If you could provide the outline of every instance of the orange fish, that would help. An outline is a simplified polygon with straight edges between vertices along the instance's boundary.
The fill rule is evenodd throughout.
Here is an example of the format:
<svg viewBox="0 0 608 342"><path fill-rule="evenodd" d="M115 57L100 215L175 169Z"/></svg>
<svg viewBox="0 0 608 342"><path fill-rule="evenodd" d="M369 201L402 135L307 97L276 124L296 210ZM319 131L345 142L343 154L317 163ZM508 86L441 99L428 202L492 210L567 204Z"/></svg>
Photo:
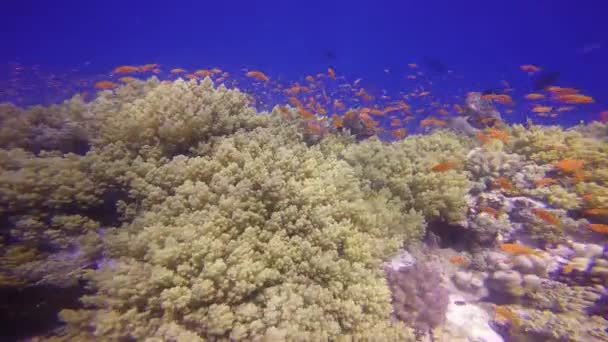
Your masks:
<svg viewBox="0 0 608 342"><path fill-rule="evenodd" d="M494 186L508 191L512 191L514 190L514 186L513 185L506 177L502 176L500 177L498 177L494 182Z"/></svg>
<svg viewBox="0 0 608 342"><path fill-rule="evenodd" d="M437 112L439 113L437 114L444 115L449 115L449 112L446 110L442 108L440 108Z"/></svg>
<svg viewBox="0 0 608 342"><path fill-rule="evenodd" d="M568 173L573 173L578 170L581 170L584 166L584 160L568 159L567 160L563 160L555 163L554 166L563 172Z"/></svg>
<svg viewBox="0 0 608 342"><path fill-rule="evenodd" d="M146 72L150 71L159 67L159 64L153 63L155 64L145 64L138 67L139 71L142 72Z"/></svg>
<svg viewBox="0 0 608 342"><path fill-rule="evenodd" d="M250 71L246 73L246 76L253 78L257 80L265 82L269 81L269 79L263 72L253 70L255 71Z"/></svg>
<svg viewBox="0 0 608 342"><path fill-rule="evenodd" d="M528 64L524 65L521 65L520 68L521 70L526 72L535 73L540 71L542 70L538 67L534 65Z"/></svg>
<svg viewBox="0 0 608 342"><path fill-rule="evenodd" d="M588 209L583 211L584 214L588 215L601 216L608 215L608 208L591 208L593 209Z"/></svg>
<svg viewBox="0 0 608 342"><path fill-rule="evenodd" d="M139 72L140 70L140 68L136 66L124 65L126 66L120 66L114 69L113 72L115 74L122 74Z"/></svg>
<svg viewBox="0 0 608 342"><path fill-rule="evenodd" d="M95 88L102 90L106 90L115 88L116 86L116 84L110 81L100 81L95 83Z"/></svg>
<svg viewBox="0 0 608 342"><path fill-rule="evenodd" d="M397 118L393 118L392 120L391 118L390 126L393 127L397 127L401 125L402 124L401 120Z"/></svg>
<svg viewBox="0 0 608 342"><path fill-rule="evenodd" d="M421 127L434 126L442 127L447 126L447 122L444 120L437 119L431 116L424 119L420 122Z"/></svg>
<svg viewBox="0 0 608 342"><path fill-rule="evenodd" d="M315 117L313 113L307 110L302 107L298 107L297 109L300 116L305 119L311 119Z"/></svg>
<svg viewBox="0 0 608 342"><path fill-rule="evenodd" d="M458 165L454 162L450 161L446 161L435 165L431 168L431 171L436 172L444 172L455 168Z"/></svg>
<svg viewBox="0 0 608 342"><path fill-rule="evenodd" d="M593 200L593 196L594 197L592 193L584 193L586 194L582 194L581 197L582 198L587 201L589 201Z"/></svg>
<svg viewBox="0 0 608 342"><path fill-rule="evenodd" d="M499 243L499 248L503 251L512 255L540 255L540 253L534 249L528 246L516 243L501 243L500 245Z"/></svg>
<svg viewBox="0 0 608 342"><path fill-rule="evenodd" d="M322 134L323 128L318 121L313 120L309 120L306 124L306 131L311 134L318 135Z"/></svg>
<svg viewBox="0 0 608 342"><path fill-rule="evenodd" d="M492 100L494 101L502 104L513 105L514 103L511 97L511 96L504 94L485 94L487 95L482 95L482 98L488 100Z"/></svg>
<svg viewBox="0 0 608 342"><path fill-rule="evenodd" d="M198 80L198 76L190 73L187 74L183 76L186 77L186 78L191 80L194 79Z"/></svg>
<svg viewBox="0 0 608 342"><path fill-rule="evenodd" d="M332 68L328 68L328 76L333 79L336 79L336 76L335 72Z"/></svg>
<svg viewBox="0 0 608 342"><path fill-rule="evenodd" d="M579 90L574 88L561 87L557 86L550 86L544 89L556 95L564 95L575 94L579 93Z"/></svg>
<svg viewBox="0 0 608 342"><path fill-rule="evenodd" d="M119 78L119 82L120 81L124 83L129 83L137 80L137 78L129 76L127 76Z"/></svg>
<svg viewBox="0 0 608 342"><path fill-rule="evenodd" d="M410 63L407 65L411 68L418 68L418 65L415 63Z"/></svg>
<svg viewBox="0 0 608 342"><path fill-rule="evenodd" d="M210 70L202 69L195 71L194 74L195 75L203 77L210 77L214 74Z"/></svg>
<svg viewBox="0 0 608 342"><path fill-rule="evenodd" d="M565 95L561 95L557 96L557 100L567 103L574 104L586 104L595 103L594 99L590 96L588 96L580 94L563 94Z"/></svg>
<svg viewBox="0 0 608 342"><path fill-rule="evenodd" d="M488 128L487 131L487 135L491 138L499 140L506 143L509 139L509 137L507 133L503 131L499 130L495 128Z"/></svg>
<svg viewBox="0 0 608 342"><path fill-rule="evenodd" d="M479 208L481 213L482 212L483 212L488 214L496 218L497 218L500 216L500 212L494 208L486 206L482 206Z"/></svg>
<svg viewBox="0 0 608 342"><path fill-rule="evenodd" d="M590 223L589 225L588 223L588 228L596 232L600 233L604 233L604 234L608 233L608 224L602 224L594 223Z"/></svg>
<svg viewBox="0 0 608 342"><path fill-rule="evenodd" d="M310 75L309 75L305 77L306 80L310 82L314 82L314 77Z"/></svg>
<svg viewBox="0 0 608 342"><path fill-rule="evenodd" d="M599 119L600 121L605 123L608 122L608 111L603 111L599 113Z"/></svg>
<svg viewBox="0 0 608 342"><path fill-rule="evenodd" d="M298 108L303 107L303 106L300 100L295 97L289 97L288 99L290 103L294 106Z"/></svg>
<svg viewBox="0 0 608 342"><path fill-rule="evenodd" d="M185 73L186 71L185 69L179 68L173 68L175 69L171 69L170 72L172 74L176 74Z"/></svg>
<svg viewBox="0 0 608 342"><path fill-rule="evenodd" d="M449 259L450 263L457 265L459 265L468 264L468 260L467 258L463 256L457 255L458 256L453 256Z"/></svg>
<svg viewBox="0 0 608 342"><path fill-rule="evenodd" d="M544 221L553 225L560 226L562 225L562 222L550 212L546 210L539 208L533 208L531 210L533 214Z"/></svg>
<svg viewBox="0 0 608 342"><path fill-rule="evenodd" d="M334 128L338 129L343 127L343 118L336 114L333 114L332 117L332 124Z"/></svg>
<svg viewBox="0 0 608 342"><path fill-rule="evenodd" d="M456 103L453 107L455 111L459 114L460 114L464 113L464 109L459 105L457 104Z"/></svg>
<svg viewBox="0 0 608 342"><path fill-rule="evenodd" d="M553 109L552 107L546 106L537 106L539 105L532 107L532 112L537 113L548 113L552 111Z"/></svg>
<svg viewBox="0 0 608 342"><path fill-rule="evenodd" d="M400 129L396 129L391 132L392 136L396 139L401 139L405 137L407 133L406 129L404 128L398 128Z"/></svg>
<svg viewBox="0 0 608 342"><path fill-rule="evenodd" d="M556 183L556 180L552 178L543 178L535 180L534 179L534 184L538 187L542 187Z"/></svg>
<svg viewBox="0 0 608 342"><path fill-rule="evenodd" d="M359 116L364 125L369 128L376 127L378 124L378 122L377 122L373 119L366 113L360 113L360 115Z"/></svg>
<svg viewBox="0 0 608 342"><path fill-rule="evenodd" d="M526 95L525 94L525 98L531 100L545 99L545 95L537 93L531 93Z"/></svg>

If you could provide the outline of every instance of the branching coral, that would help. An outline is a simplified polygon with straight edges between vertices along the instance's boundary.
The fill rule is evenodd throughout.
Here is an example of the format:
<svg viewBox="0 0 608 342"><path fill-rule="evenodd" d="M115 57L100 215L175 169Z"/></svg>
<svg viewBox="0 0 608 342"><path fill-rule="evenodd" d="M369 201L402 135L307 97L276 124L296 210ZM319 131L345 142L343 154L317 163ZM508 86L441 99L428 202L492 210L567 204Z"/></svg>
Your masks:
<svg viewBox="0 0 608 342"><path fill-rule="evenodd" d="M451 223L455 223L464 219L467 208L465 196L469 189L470 184L465 172L456 168L445 172L432 172L431 167L447 160L452 160L457 163L464 160L466 153L466 143L455 135L444 132L436 132L428 136L420 137L410 137L386 146L376 139L371 139L350 147L342 153L342 157L355 168L358 176L366 180L370 189L379 189L386 188L408 207L412 207L421 212L430 220L443 220Z"/></svg>
<svg viewBox="0 0 608 342"><path fill-rule="evenodd" d="M345 162L330 158L298 141L280 139L291 135L274 128L261 128L249 133L236 133L217 144L209 156L189 158L181 172L196 171L153 211L145 213L129 227L111 234L107 240L111 255L120 262L102 269L93 278L99 292L85 301L103 317L116 317L115 320L95 320L89 323L99 335L141 338L155 335L171 322L203 337L245 339L262 337L274 330L295 338L315 339L348 335L355 337L406 333L403 327L389 327L390 295L381 274L380 263L406 240L419 237L422 231L422 217L414 212L401 214L398 204L380 195L366 198L352 169ZM127 322L138 327L135 331L119 322Z"/></svg>
<svg viewBox="0 0 608 342"><path fill-rule="evenodd" d="M147 148L154 147L160 148L162 155L170 157L179 154L187 154L191 148L213 136L218 136L232 133L240 129L250 129L264 123L266 117L255 115L254 109L247 107L247 98L243 93L220 86L214 90L212 81L208 78L200 83L194 80L187 82L180 79L174 82L158 84L131 101L125 101L121 95L102 97L92 104L91 109L99 123L99 133L96 137L94 146L103 146L107 144L123 143L131 150L142 154Z"/></svg>

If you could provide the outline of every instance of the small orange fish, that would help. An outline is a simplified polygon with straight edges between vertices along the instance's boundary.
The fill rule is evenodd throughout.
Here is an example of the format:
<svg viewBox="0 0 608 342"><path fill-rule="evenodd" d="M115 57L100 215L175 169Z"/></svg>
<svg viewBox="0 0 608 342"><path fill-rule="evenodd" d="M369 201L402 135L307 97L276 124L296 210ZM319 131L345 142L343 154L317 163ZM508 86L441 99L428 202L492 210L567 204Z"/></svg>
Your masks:
<svg viewBox="0 0 608 342"><path fill-rule="evenodd" d="M532 108L532 112L537 113L548 113L552 111L553 109L553 107L545 106L535 106Z"/></svg>
<svg viewBox="0 0 608 342"><path fill-rule="evenodd" d="M159 67L159 64L153 63L155 64L145 64L138 67L139 71L142 72L146 72L150 71Z"/></svg>
<svg viewBox="0 0 608 342"><path fill-rule="evenodd" d="M499 130L495 128L488 128L487 131L487 135L491 138L495 139L500 140L505 143L508 142L509 138L508 134L506 132Z"/></svg>
<svg viewBox="0 0 608 342"><path fill-rule="evenodd" d="M415 63L410 63L407 65L411 68L418 68L418 65Z"/></svg>
<svg viewBox="0 0 608 342"><path fill-rule="evenodd" d="M567 103L574 104L586 104L595 103L594 99L590 96L588 96L580 94L565 94L557 96L557 100Z"/></svg>
<svg viewBox="0 0 608 342"><path fill-rule="evenodd" d="M581 170L584 166L584 160L568 159L567 160L563 160L555 163L554 166L561 171L565 173L573 173L578 170Z"/></svg>
<svg viewBox="0 0 608 342"><path fill-rule="evenodd" d="M175 68L168 71L172 74L177 74L186 73L186 70L181 68Z"/></svg>
<svg viewBox="0 0 608 342"><path fill-rule="evenodd" d="M305 77L306 80L310 82L314 82L314 77L311 75L309 75Z"/></svg>
<svg viewBox="0 0 608 342"><path fill-rule="evenodd" d="M140 68L136 66L124 65L126 66L120 66L114 69L112 73L117 74L123 74L139 72L140 70Z"/></svg>
<svg viewBox="0 0 608 342"><path fill-rule="evenodd" d="M335 80L336 79L336 75L335 72L332 68L328 68L328 76L333 79Z"/></svg>
<svg viewBox="0 0 608 342"><path fill-rule="evenodd" d="M265 82L269 81L269 79L263 72L254 70L246 73L246 76L249 77L256 79L256 80Z"/></svg>
<svg viewBox="0 0 608 342"><path fill-rule="evenodd" d="M514 190L514 186L513 185L506 177L502 176L500 177L498 177L494 182L494 186L508 191L512 191Z"/></svg>
<svg viewBox="0 0 608 342"><path fill-rule="evenodd" d="M210 77L214 74L210 70L202 69L195 71L194 74L195 75L203 77Z"/></svg>
<svg viewBox="0 0 608 342"><path fill-rule="evenodd" d="M498 218L500 216L500 212L494 208L486 206L481 206L479 209L480 211L488 214L494 217L494 218Z"/></svg>
<svg viewBox="0 0 608 342"><path fill-rule="evenodd" d="M525 98L531 100L545 99L545 95L537 93L531 93L526 95L525 94Z"/></svg>
<svg viewBox="0 0 608 342"><path fill-rule="evenodd" d="M450 263L457 265L459 265L468 264L468 260L466 257L459 255L455 256L453 256L449 259Z"/></svg>
<svg viewBox="0 0 608 342"><path fill-rule="evenodd" d="M95 88L102 90L106 90L115 88L116 86L116 84L110 81L100 81L95 83Z"/></svg>
<svg viewBox="0 0 608 342"><path fill-rule="evenodd" d="M119 82L120 81L124 83L129 83L137 80L137 78L129 76L127 76L119 78Z"/></svg>
<svg viewBox="0 0 608 342"><path fill-rule="evenodd" d="M544 209L538 208L537 208L530 209L534 215L546 222L556 226L561 226L562 222L550 212Z"/></svg>
<svg viewBox="0 0 608 342"><path fill-rule="evenodd" d="M534 65L530 64L525 64L527 65L521 65L520 68L521 70L526 72L535 73L540 71L542 70L538 67Z"/></svg>
<svg viewBox="0 0 608 342"><path fill-rule="evenodd" d="M504 94L485 94L487 95L482 95L482 98L487 100L491 100L502 104L513 105L514 103L510 95Z"/></svg>
<svg viewBox="0 0 608 342"><path fill-rule="evenodd" d="M332 117L332 124L334 128L338 129L343 127L343 118L336 114L333 114Z"/></svg>
<svg viewBox="0 0 608 342"><path fill-rule="evenodd" d="M583 211L583 213L587 215L600 216L608 215L608 208L591 208L593 209L588 209Z"/></svg>
<svg viewBox="0 0 608 342"><path fill-rule="evenodd" d="M512 255L540 255L541 253L534 249L528 246L516 243L501 243L500 245L499 243L499 248L503 251Z"/></svg>
<svg viewBox="0 0 608 342"><path fill-rule="evenodd" d="M464 109L459 105L457 104L456 103L453 107L455 111L459 114L460 114L464 113Z"/></svg>
<svg viewBox="0 0 608 342"><path fill-rule="evenodd" d="M444 120L437 119L431 116L421 120L420 125L421 127L434 126L442 127L447 126L447 122Z"/></svg>
<svg viewBox="0 0 608 342"><path fill-rule="evenodd" d="M496 321L510 323L509 332L510 335L516 335L521 328L522 322L520 317L514 312L506 306L494 306L494 320Z"/></svg>
<svg viewBox="0 0 608 342"><path fill-rule="evenodd" d="M593 200L593 196L594 197L592 193L584 193L586 194L582 194L581 197L582 198L587 201L589 201Z"/></svg>
<svg viewBox="0 0 608 342"><path fill-rule="evenodd" d="M547 178L543 178L535 180L534 179L534 184L538 187L543 187L548 185L555 184L557 181L555 179L546 177Z"/></svg>
<svg viewBox="0 0 608 342"><path fill-rule="evenodd" d="M446 161L435 165L431 168L431 171L436 172L444 172L455 168L458 165L454 162L450 161Z"/></svg>
<svg viewBox="0 0 608 342"><path fill-rule="evenodd" d="M604 122L604 123L608 122L608 111L603 111L599 113L599 121Z"/></svg>
<svg viewBox="0 0 608 342"><path fill-rule="evenodd" d="M446 110L442 108L441 107L438 111L437 109L437 113L441 115L449 115L449 112Z"/></svg>
<svg viewBox="0 0 608 342"><path fill-rule="evenodd" d="M321 135L323 128L318 121L313 120L309 120L306 124L306 131L311 134L317 135Z"/></svg>
<svg viewBox="0 0 608 342"><path fill-rule="evenodd" d="M592 230L593 231L600 233L604 233L604 234L608 233L608 224L590 223L589 225L588 223L588 228Z"/></svg>
<svg viewBox="0 0 608 342"><path fill-rule="evenodd" d="M578 94L579 90L574 88L570 88L555 86L550 86L544 89L556 95L567 95Z"/></svg>
<svg viewBox="0 0 608 342"><path fill-rule="evenodd" d="M488 135L485 134L481 131L477 131L475 135L475 137L480 143L484 144L488 143L491 139Z"/></svg>
<svg viewBox="0 0 608 342"><path fill-rule="evenodd" d="M297 109L298 113L302 118L307 119L311 119L315 117L313 113L309 111L302 107L298 107Z"/></svg>
<svg viewBox="0 0 608 342"><path fill-rule="evenodd" d="M392 136L396 139L400 139L404 138L407 134L407 132L405 128L398 128L400 129L396 129L391 132Z"/></svg>

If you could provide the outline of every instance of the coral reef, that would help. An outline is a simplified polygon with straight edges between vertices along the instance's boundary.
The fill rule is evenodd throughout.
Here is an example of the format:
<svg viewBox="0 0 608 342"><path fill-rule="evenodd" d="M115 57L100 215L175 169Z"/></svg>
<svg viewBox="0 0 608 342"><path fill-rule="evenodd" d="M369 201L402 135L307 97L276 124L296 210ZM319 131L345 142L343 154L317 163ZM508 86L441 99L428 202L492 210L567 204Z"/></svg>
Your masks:
<svg viewBox="0 0 608 342"><path fill-rule="evenodd" d="M505 126L490 99L476 92L468 95L465 112L479 128L465 127L474 137L444 130L387 143L376 137L378 123L362 112L352 114L341 123L312 118L300 108L277 106L269 113L257 113L246 94L203 80L162 82L153 78L102 91L89 103L77 96L59 105L22 109L3 104L0 109L0 285L7 290L79 288L81 307L67 306L59 314L65 325L49 334L64 340L368 340L405 341L424 338L483 338L494 341L502 340L490 329L489 320L505 337L531 336L548 341L605 338L600 315L605 315L608 263L603 228L608 219L608 166L605 123L564 130L558 127ZM473 318L475 330L467 332L463 317Z"/></svg>

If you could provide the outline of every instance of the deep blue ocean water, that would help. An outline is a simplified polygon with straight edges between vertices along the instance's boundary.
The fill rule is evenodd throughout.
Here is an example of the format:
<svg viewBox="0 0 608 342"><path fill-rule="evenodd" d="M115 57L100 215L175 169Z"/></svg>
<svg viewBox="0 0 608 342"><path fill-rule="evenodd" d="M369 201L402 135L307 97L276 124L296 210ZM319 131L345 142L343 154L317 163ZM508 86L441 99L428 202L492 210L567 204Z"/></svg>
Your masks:
<svg viewBox="0 0 608 342"><path fill-rule="evenodd" d="M0 29L2 77L10 79L10 65L35 66L64 76L59 82L89 78L101 79L118 65L158 63L167 68L179 67L189 69L213 67L234 71L244 68L261 70L275 80L293 82L331 67L351 80L362 78L362 85L376 94L410 89L414 86L405 77L408 63L418 63L431 85L433 94L447 99L472 91L499 87L504 79L514 91L511 95L517 100L531 91L533 79L518 68L523 64L535 64L547 72L560 73L555 85L576 88L595 99L595 104L578 106L576 111L566 113L551 121L566 124L596 119L599 112L608 108L608 3L600 0L568 1L564 0L462 1L340 1L268 1L92 1L11 1L4 2L0 17ZM522 107L507 118L516 121L526 119L529 108Z"/></svg>

